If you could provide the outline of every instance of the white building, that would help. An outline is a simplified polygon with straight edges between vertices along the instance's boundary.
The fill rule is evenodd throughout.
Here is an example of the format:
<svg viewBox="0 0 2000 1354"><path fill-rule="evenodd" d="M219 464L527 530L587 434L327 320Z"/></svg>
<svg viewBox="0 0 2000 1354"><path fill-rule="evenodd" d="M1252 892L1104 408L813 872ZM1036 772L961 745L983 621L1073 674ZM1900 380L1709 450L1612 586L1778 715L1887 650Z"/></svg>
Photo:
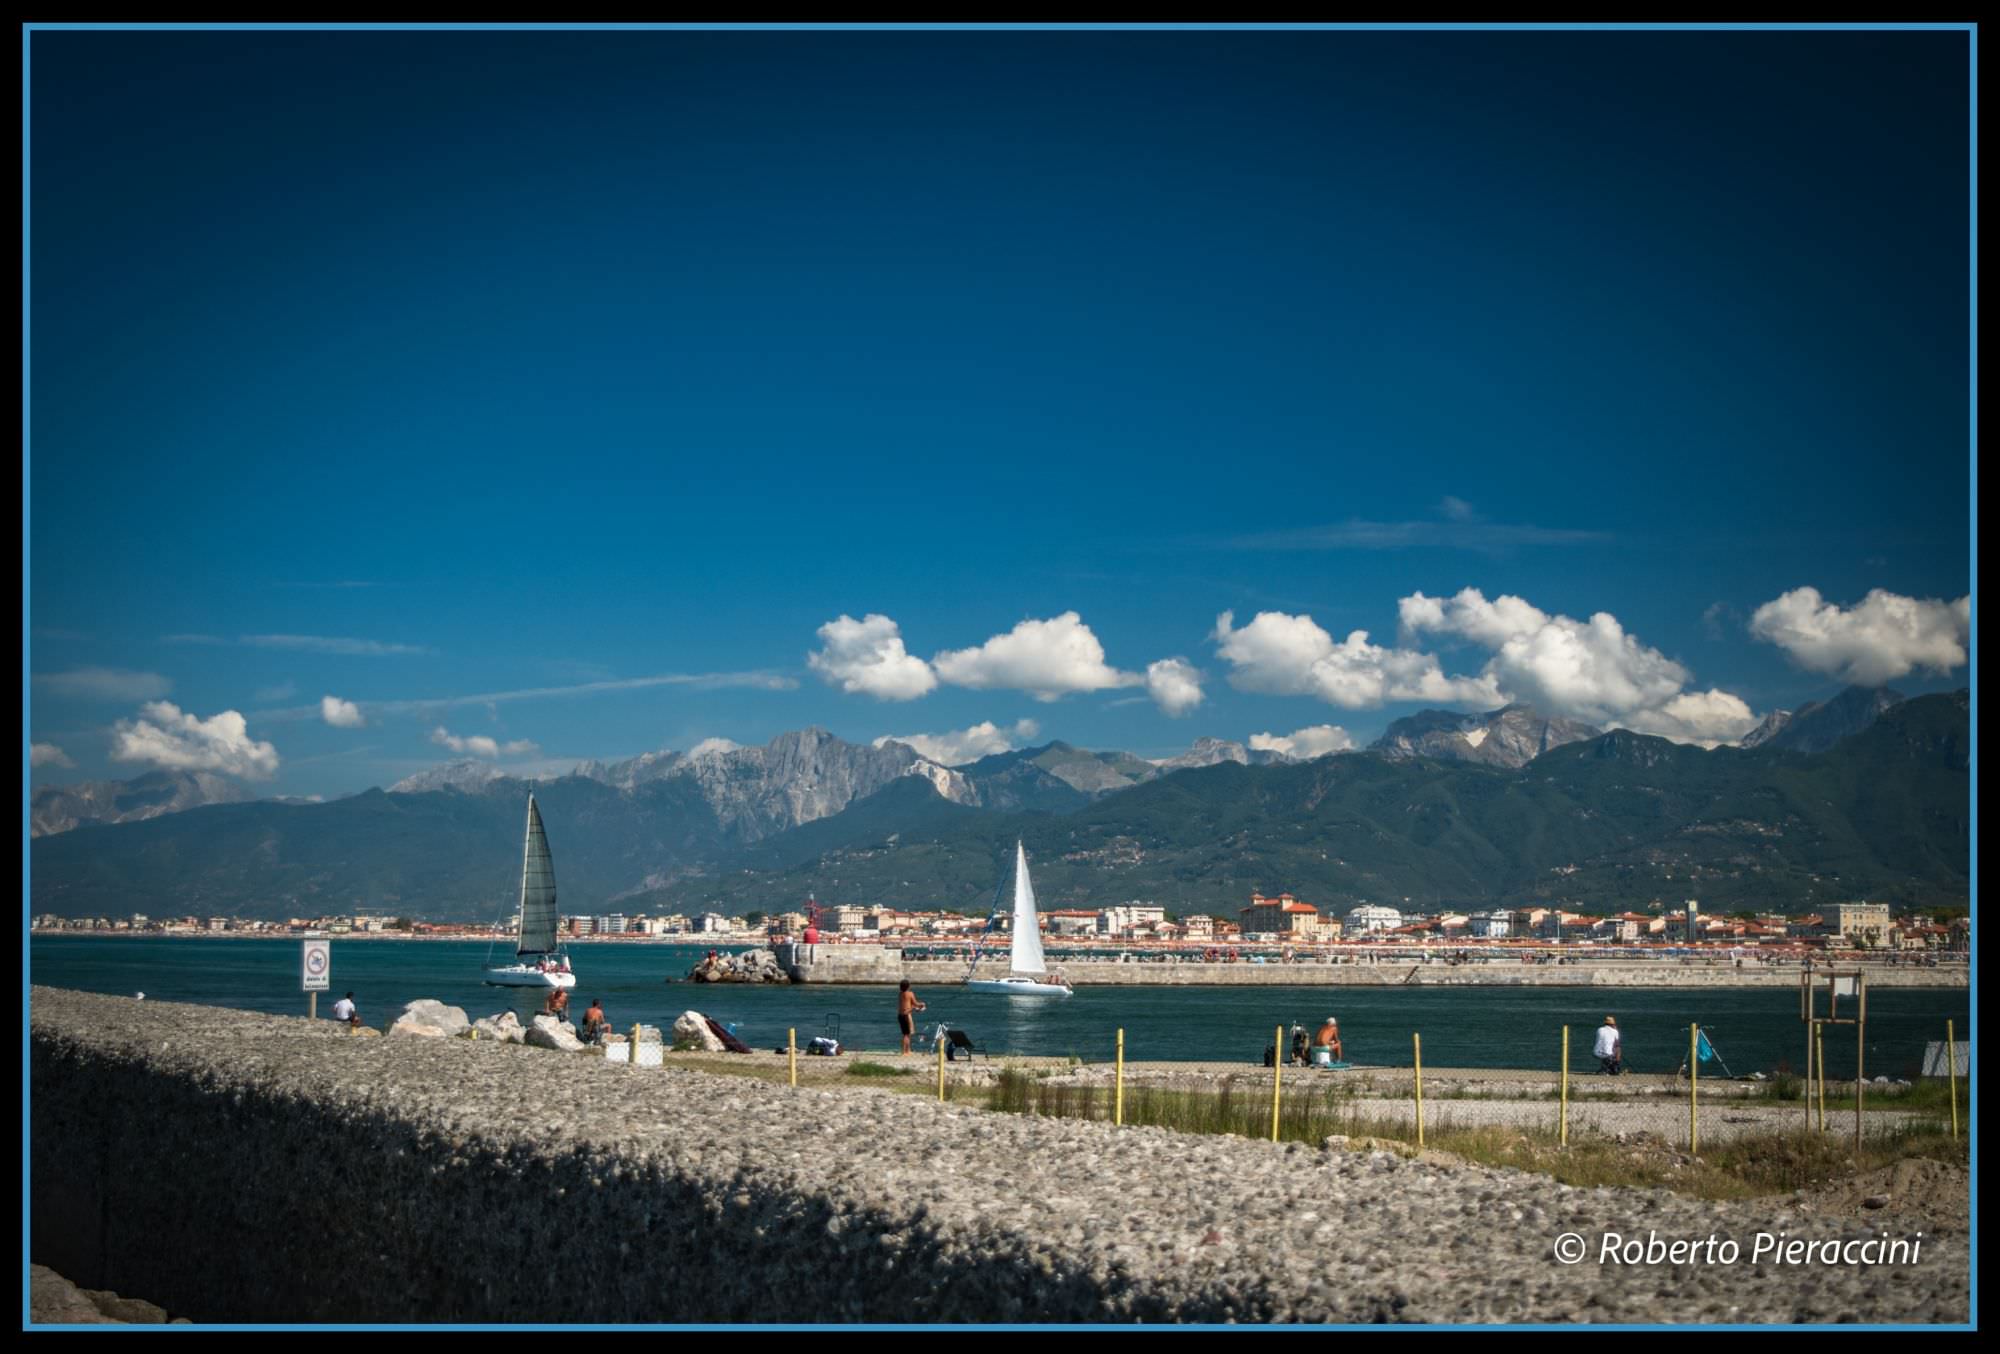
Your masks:
<svg viewBox="0 0 2000 1354"><path fill-rule="evenodd" d="M1362 905L1350 910L1344 917L1344 930L1350 936L1394 930L1403 924L1402 915L1398 909L1377 905Z"/></svg>
<svg viewBox="0 0 2000 1354"><path fill-rule="evenodd" d="M694 919L692 928L696 933L717 934L731 931L730 919L720 914L708 912L700 915Z"/></svg>
<svg viewBox="0 0 2000 1354"><path fill-rule="evenodd" d="M1492 910L1471 914L1467 920L1467 930L1471 936L1481 939L1507 939L1512 933L1513 913L1508 910Z"/></svg>
<svg viewBox="0 0 2000 1354"><path fill-rule="evenodd" d="M1165 907L1135 902L1100 909L1096 914L1096 930L1101 934L1112 936L1126 935L1135 927L1157 925L1165 920Z"/></svg>

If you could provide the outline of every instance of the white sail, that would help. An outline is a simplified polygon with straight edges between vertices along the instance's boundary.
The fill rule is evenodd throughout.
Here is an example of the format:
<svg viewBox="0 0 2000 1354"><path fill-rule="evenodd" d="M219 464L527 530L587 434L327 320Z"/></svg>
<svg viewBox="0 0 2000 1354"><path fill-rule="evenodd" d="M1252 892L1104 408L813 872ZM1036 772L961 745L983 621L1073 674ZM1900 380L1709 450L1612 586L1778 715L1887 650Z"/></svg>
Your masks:
<svg viewBox="0 0 2000 1354"><path fill-rule="evenodd" d="M551 855L533 794L529 797L520 906L520 928L516 954L523 956L544 954L554 951L558 924L555 883Z"/></svg>
<svg viewBox="0 0 2000 1354"><path fill-rule="evenodd" d="M1046 972L1036 906L1023 845L1017 841L1017 859L1014 908L1012 929L1011 970L1017 974L1040 975Z"/></svg>

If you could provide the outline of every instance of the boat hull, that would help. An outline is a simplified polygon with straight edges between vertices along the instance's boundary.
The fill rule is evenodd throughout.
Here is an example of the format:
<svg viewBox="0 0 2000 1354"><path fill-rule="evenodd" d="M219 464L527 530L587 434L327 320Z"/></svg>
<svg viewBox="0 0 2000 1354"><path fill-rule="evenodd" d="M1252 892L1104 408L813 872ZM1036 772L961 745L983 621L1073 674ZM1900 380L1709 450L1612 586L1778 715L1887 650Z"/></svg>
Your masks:
<svg viewBox="0 0 2000 1354"><path fill-rule="evenodd" d="M1073 995L1069 986L1038 982L1024 978L1008 978L1004 979L968 979L964 985L966 990L1027 998L1059 998Z"/></svg>
<svg viewBox="0 0 2000 1354"><path fill-rule="evenodd" d="M509 987L558 988L567 989L575 986L576 979L574 973L561 971L551 972L524 965L518 965L502 968L489 968L483 973L486 985Z"/></svg>

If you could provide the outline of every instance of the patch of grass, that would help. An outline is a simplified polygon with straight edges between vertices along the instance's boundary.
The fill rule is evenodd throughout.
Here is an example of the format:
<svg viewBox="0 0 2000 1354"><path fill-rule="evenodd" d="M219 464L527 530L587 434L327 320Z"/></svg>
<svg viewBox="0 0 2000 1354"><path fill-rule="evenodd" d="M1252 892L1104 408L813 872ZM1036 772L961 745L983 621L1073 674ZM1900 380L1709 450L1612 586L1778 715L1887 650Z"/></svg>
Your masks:
<svg viewBox="0 0 2000 1354"><path fill-rule="evenodd" d="M868 1078L890 1078L911 1076L917 1070L913 1067L902 1067L867 1061L857 1061L845 1067L844 1074L851 1077Z"/></svg>

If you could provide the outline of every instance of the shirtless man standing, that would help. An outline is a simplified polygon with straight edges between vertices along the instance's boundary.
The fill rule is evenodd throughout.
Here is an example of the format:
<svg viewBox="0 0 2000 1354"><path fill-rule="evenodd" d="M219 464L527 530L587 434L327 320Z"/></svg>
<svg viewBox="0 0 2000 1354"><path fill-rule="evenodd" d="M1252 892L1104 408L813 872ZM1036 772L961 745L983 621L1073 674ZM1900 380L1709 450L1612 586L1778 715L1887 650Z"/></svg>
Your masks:
<svg viewBox="0 0 2000 1354"><path fill-rule="evenodd" d="M901 1053L906 1056L911 1053L911 1041L914 1031L914 1012L925 1010L925 1004L918 1000L906 978L901 984L898 1001L899 1021L902 1042Z"/></svg>

